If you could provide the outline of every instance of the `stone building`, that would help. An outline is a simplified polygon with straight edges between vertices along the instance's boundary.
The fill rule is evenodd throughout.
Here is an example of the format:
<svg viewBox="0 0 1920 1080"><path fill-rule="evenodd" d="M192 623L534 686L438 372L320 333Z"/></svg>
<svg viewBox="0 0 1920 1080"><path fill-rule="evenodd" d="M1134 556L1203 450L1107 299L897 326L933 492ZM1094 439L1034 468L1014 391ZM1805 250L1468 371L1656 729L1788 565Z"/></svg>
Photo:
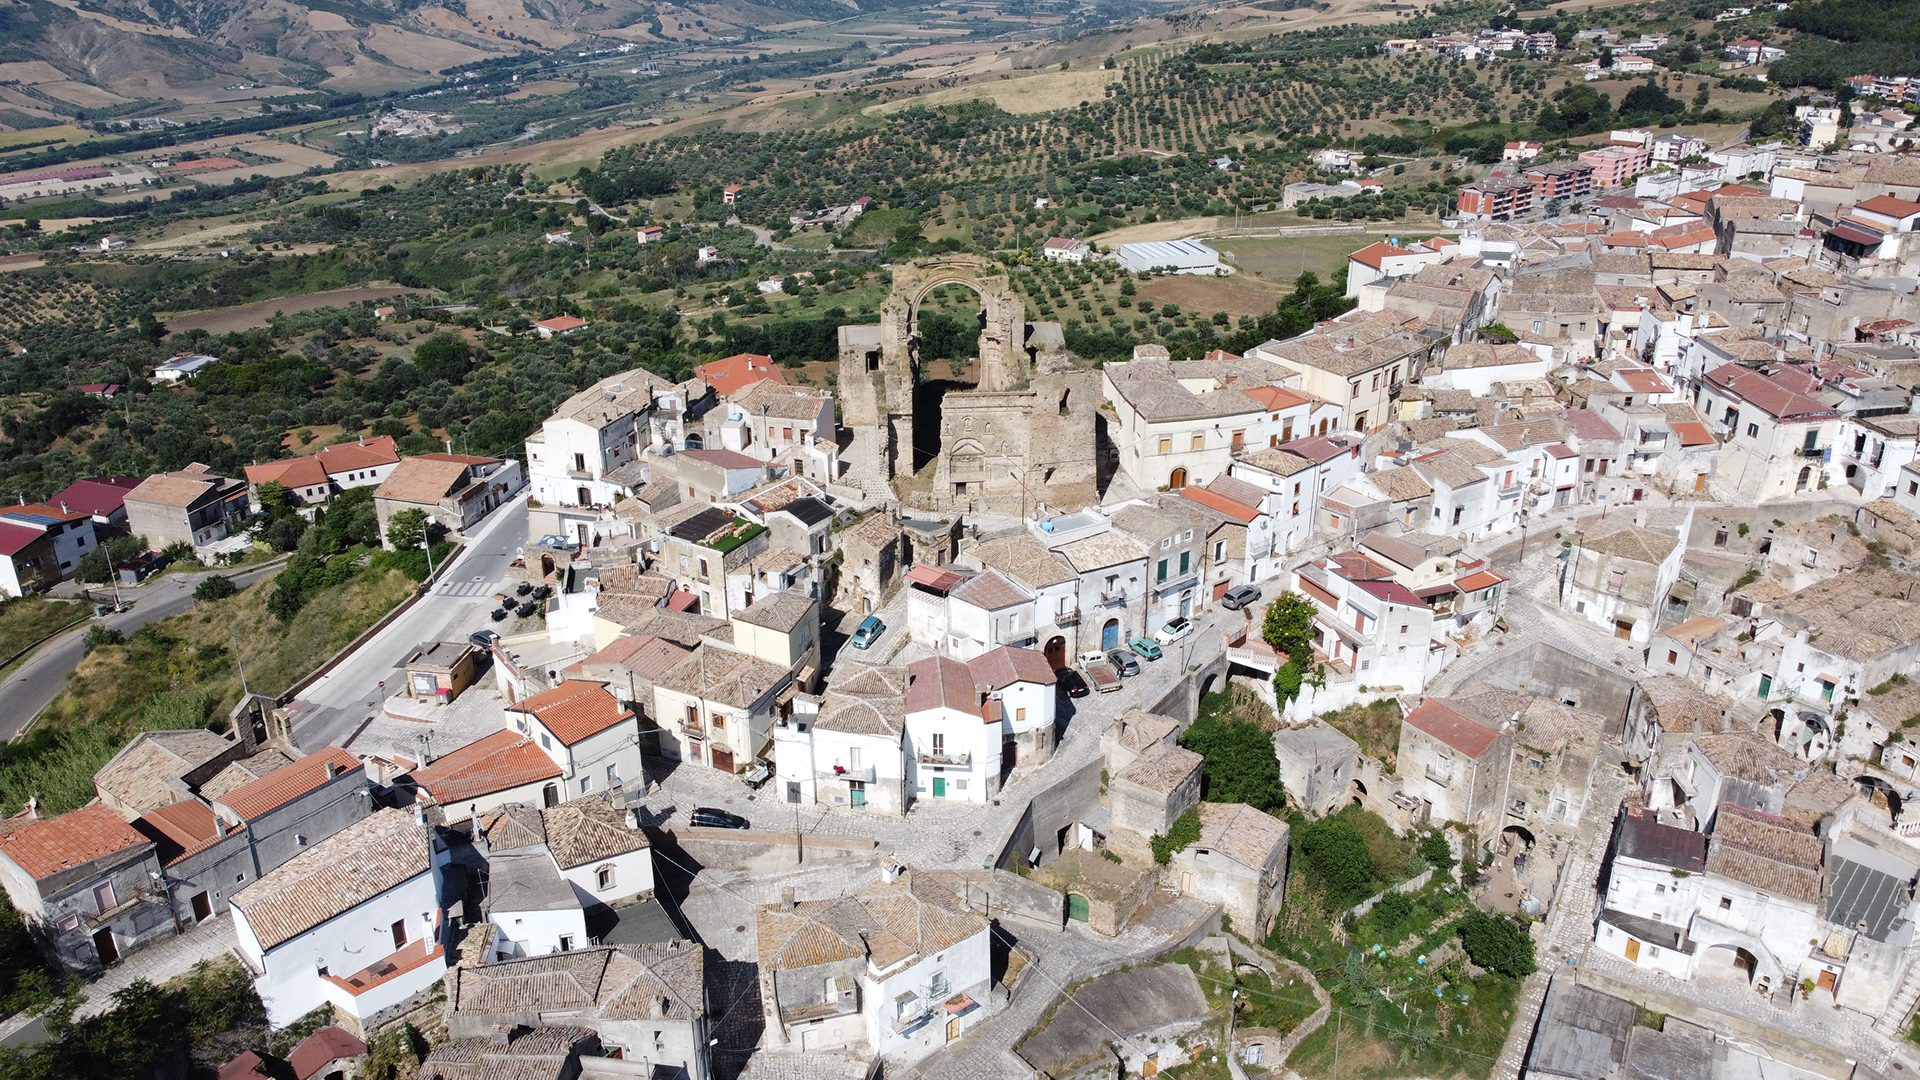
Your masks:
<svg viewBox="0 0 1920 1080"><path fill-rule="evenodd" d="M123 955L177 931L167 911L154 844L107 807L97 803L57 817L41 819L36 808L0 823L0 883L44 954L65 972L90 973L118 961Z"/></svg>
<svg viewBox="0 0 1920 1080"><path fill-rule="evenodd" d="M1324 722L1314 720L1301 727L1282 728L1273 734L1275 753L1280 765L1283 787L1292 802L1302 808L1310 817L1329 815L1341 810L1353 795L1353 785L1360 763L1359 748L1354 741Z"/></svg>
<svg viewBox="0 0 1920 1080"><path fill-rule="evenodd" d="M938 511L1026 513L1045 504L1074 510L1096 499L1095 415L1099 405L1097 373L1075 369L1053 324L1028 324L1024 307L999 267L979 256L949 255L896 265L892 292L877 327L855 326L840 329L840 389L843 424L854 433L847 455L850 481L865 490L895 486L904 503ZM949 390L938 400L915 401L935 388L923 379L917 326L920 307L935 288L957 283L980 293L985 313L978 351L978 383L973 390ZM930 453L933 467L930 477L919 468Z"/></svg>
<svg viewBox="0 0 1920 1080"><path fill-rule="evenodd" d="M1489 836L1497 820L1513 738L1509 725L1490 727L1438 698L1428 698L1402 719L1395 772L1403 782L1403 793L1421 803L1416 818L1464 823Z"/></svg>
<svg viewBox="0 0 1920 1080"><path fill-rule="evenodd" d="M1288 852L1288 825L1283 821L1241 803L1200 803L1201 835L1198 842L1171 856L1170 871L1183 894L1219 904L1241 933L1264 938L1284 902Z"/></svg>

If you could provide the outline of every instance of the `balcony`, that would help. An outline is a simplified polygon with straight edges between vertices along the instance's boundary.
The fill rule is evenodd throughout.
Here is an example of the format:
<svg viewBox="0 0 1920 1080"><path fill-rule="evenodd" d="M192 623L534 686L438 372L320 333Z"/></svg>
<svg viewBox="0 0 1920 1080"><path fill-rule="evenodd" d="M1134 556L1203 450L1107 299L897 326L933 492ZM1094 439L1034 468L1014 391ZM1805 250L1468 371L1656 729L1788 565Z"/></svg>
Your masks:
<svg viewBox="0 0 1920 1080"><path fill-rule="evenodd" d="M926 753L921 753L916 756L920 764L937 766L970 767L972 762L972 754Z"/></svg>
<svg viewBox="0 0 1920 1080"><path fill-rule="evenodd" d="M787 1024L803 1023L859 1013L859 997L857 989L849 988L822 1001L781 1007L781 1020Z"/></svg>
<svg viewBox="0 0 1920 1080"><path fill-rule="evenodd" d="M1496 493L1498 498L1502 499L1517 498L1524 489L1524 485L1519 483L1496 485Z"/></svg>
<svg viewBox="0 0 1920 1080"><path fill-rule="evenodd" d="M831 777L836 780L857 781L871 783L876 780L876 770L874 765L847 766L837 763L832 766Z"/></svg>
<svg viewBox="0 0 1920 1080"><path fill-rule="evenodd" d="M1080 621L1080 610L1077 607L1055 613L1053 617L1053 624L1058 627L1065 627L1075 625Z"/></svg>
<svg viewBox="0 0 1920 1080"><path fill-rule="evenodd" d="M1101 603L1105 605L1122 606L1128 602L1128 595L1124 589L1111 592L1101 592L1100 597Z"/></svg>
<svg viewBox="0 0 1920 1080"><path fill-rule="evenodd" d="M365 968L344 977L325 974L320 976L323 993L336 1009L356 1018L366 1018L399 1004L438 982L446 971L444 948L437 941L424 939L412 942Z"/></svg>
<svg viewBox="0 0 1920 1080"><path fill-rule="evenodd" d="M1430 781L1442 787L1449 787L1451 782L1451 772L1440 772L1430 766L1425 769L1425 778Z"/></svg>
<svg viewBox="0 0 1920 1080"><path fill-rule="evenodd" d="M1824 457L1828 448L1824 447L1816 447L1802 446L1797 448L1795 452L1797 456L1812 458L1820 458Z"/></svg>

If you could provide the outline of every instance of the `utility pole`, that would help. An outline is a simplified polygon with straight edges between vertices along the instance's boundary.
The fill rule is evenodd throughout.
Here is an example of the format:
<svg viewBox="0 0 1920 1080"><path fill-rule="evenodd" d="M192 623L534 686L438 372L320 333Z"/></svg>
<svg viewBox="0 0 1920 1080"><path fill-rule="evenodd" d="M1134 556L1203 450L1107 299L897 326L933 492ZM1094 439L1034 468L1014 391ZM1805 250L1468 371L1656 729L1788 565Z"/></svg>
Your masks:
<svg viewBox="0 0 1920 1080"><path fill-rule="evenodd" d="M230 631L230 638L234 644L236 664L243 682L243 692L251 700L251 692L248 686L243 663L240 654L240 648L237 638L237 632Z"/></svg>

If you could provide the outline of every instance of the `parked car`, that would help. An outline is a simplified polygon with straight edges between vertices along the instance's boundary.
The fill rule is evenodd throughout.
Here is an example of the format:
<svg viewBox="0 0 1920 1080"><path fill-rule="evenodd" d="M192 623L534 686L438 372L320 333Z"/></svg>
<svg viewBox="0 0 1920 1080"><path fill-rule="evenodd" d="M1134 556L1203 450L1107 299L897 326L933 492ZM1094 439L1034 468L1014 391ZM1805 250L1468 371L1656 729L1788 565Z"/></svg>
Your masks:
<svg viewBox="0 0 1920 1080"><path fill-rule="evenodd" d="M1134 654L1149 661L1158 661L1162 656L1162 650L1159 644L1151 639L1135 636L1128 641L1128 646Z"/></svg>
<svg viewBox="0 0 1920 1080"><path fill-rule="evenodd" d="M1061 668L1056 671L1056 684L1060 691L1070 698L1082 698L1090 695L1090 689L1085 680L1078 672L1071 668Z"/></svg>
<svg viewBox="0 0 1920 1080"><path fill-rule="evenodd" d="M482 629L470 634L468 640L474 646L483 649L489 649L493 643L499 640L499 635L492 630Z"/></svg>
<svg viewBox="0 0 1920 1080"><path fill-rule="evenodd" d="M1141 670L1140 664L1132 652L1124 649L1113 649L1108 654L1108 658L1121 675L1128 677L1138 675Z"/></svg>
<svg viewBox="0 0 1920 1080"><path fill-rule="evenodd" d="M1102 693L1119 690L1121 686L1121 676L1105 654L1099 650L1089 650L1078 655L1079 663L1092 690Z"/></svg>
<svg viewBox="0 0 1920 1080"><path fill-rule="evenodd" d="M1163 645L1170 645L1193 633L1194 627L1190 619L1183 617L1179 617L1167 622L1155 635L1156 640Z"/></svg>
<svg viewBox="0 0 1920 1080"><path fill-rule="evenodd" d="M1260 589L1253 585L1242 585L1229 589L1223 596L1220 604L1228 610L1240 610L1248 605L1261 599L1262 594Z"/></svg>
<svg viewBox="0 0 1920 1080"><path fill-rule="evenodd" d="M851 643L854 648L865 650L869 648L886 629L884 622L874 615L869 615L859 624L851 638Z"/></svg>
<svg viewBox="0 0 1920 1080"><path fill-rule="evenodd" d="M735 829L751 829L750 822L744 817L722 809L707 807L696 807L690 813L690 825L696 827Z"/></svg>

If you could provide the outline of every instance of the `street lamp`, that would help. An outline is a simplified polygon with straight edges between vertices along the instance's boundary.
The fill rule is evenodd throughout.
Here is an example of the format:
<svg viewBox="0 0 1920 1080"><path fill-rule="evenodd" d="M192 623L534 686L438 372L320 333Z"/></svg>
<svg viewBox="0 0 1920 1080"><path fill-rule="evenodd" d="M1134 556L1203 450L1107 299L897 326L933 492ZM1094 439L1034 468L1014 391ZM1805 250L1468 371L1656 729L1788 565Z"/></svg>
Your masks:
<svg viewBox="0 0 1920 1080"><path fill-rule="evenodd" d="M434 575L434 570L431 552L431 529L435 523L435 518L429 515L424 518L423 529L423 547L425 551L428 569L427 581L431 582Z"/></svg>

